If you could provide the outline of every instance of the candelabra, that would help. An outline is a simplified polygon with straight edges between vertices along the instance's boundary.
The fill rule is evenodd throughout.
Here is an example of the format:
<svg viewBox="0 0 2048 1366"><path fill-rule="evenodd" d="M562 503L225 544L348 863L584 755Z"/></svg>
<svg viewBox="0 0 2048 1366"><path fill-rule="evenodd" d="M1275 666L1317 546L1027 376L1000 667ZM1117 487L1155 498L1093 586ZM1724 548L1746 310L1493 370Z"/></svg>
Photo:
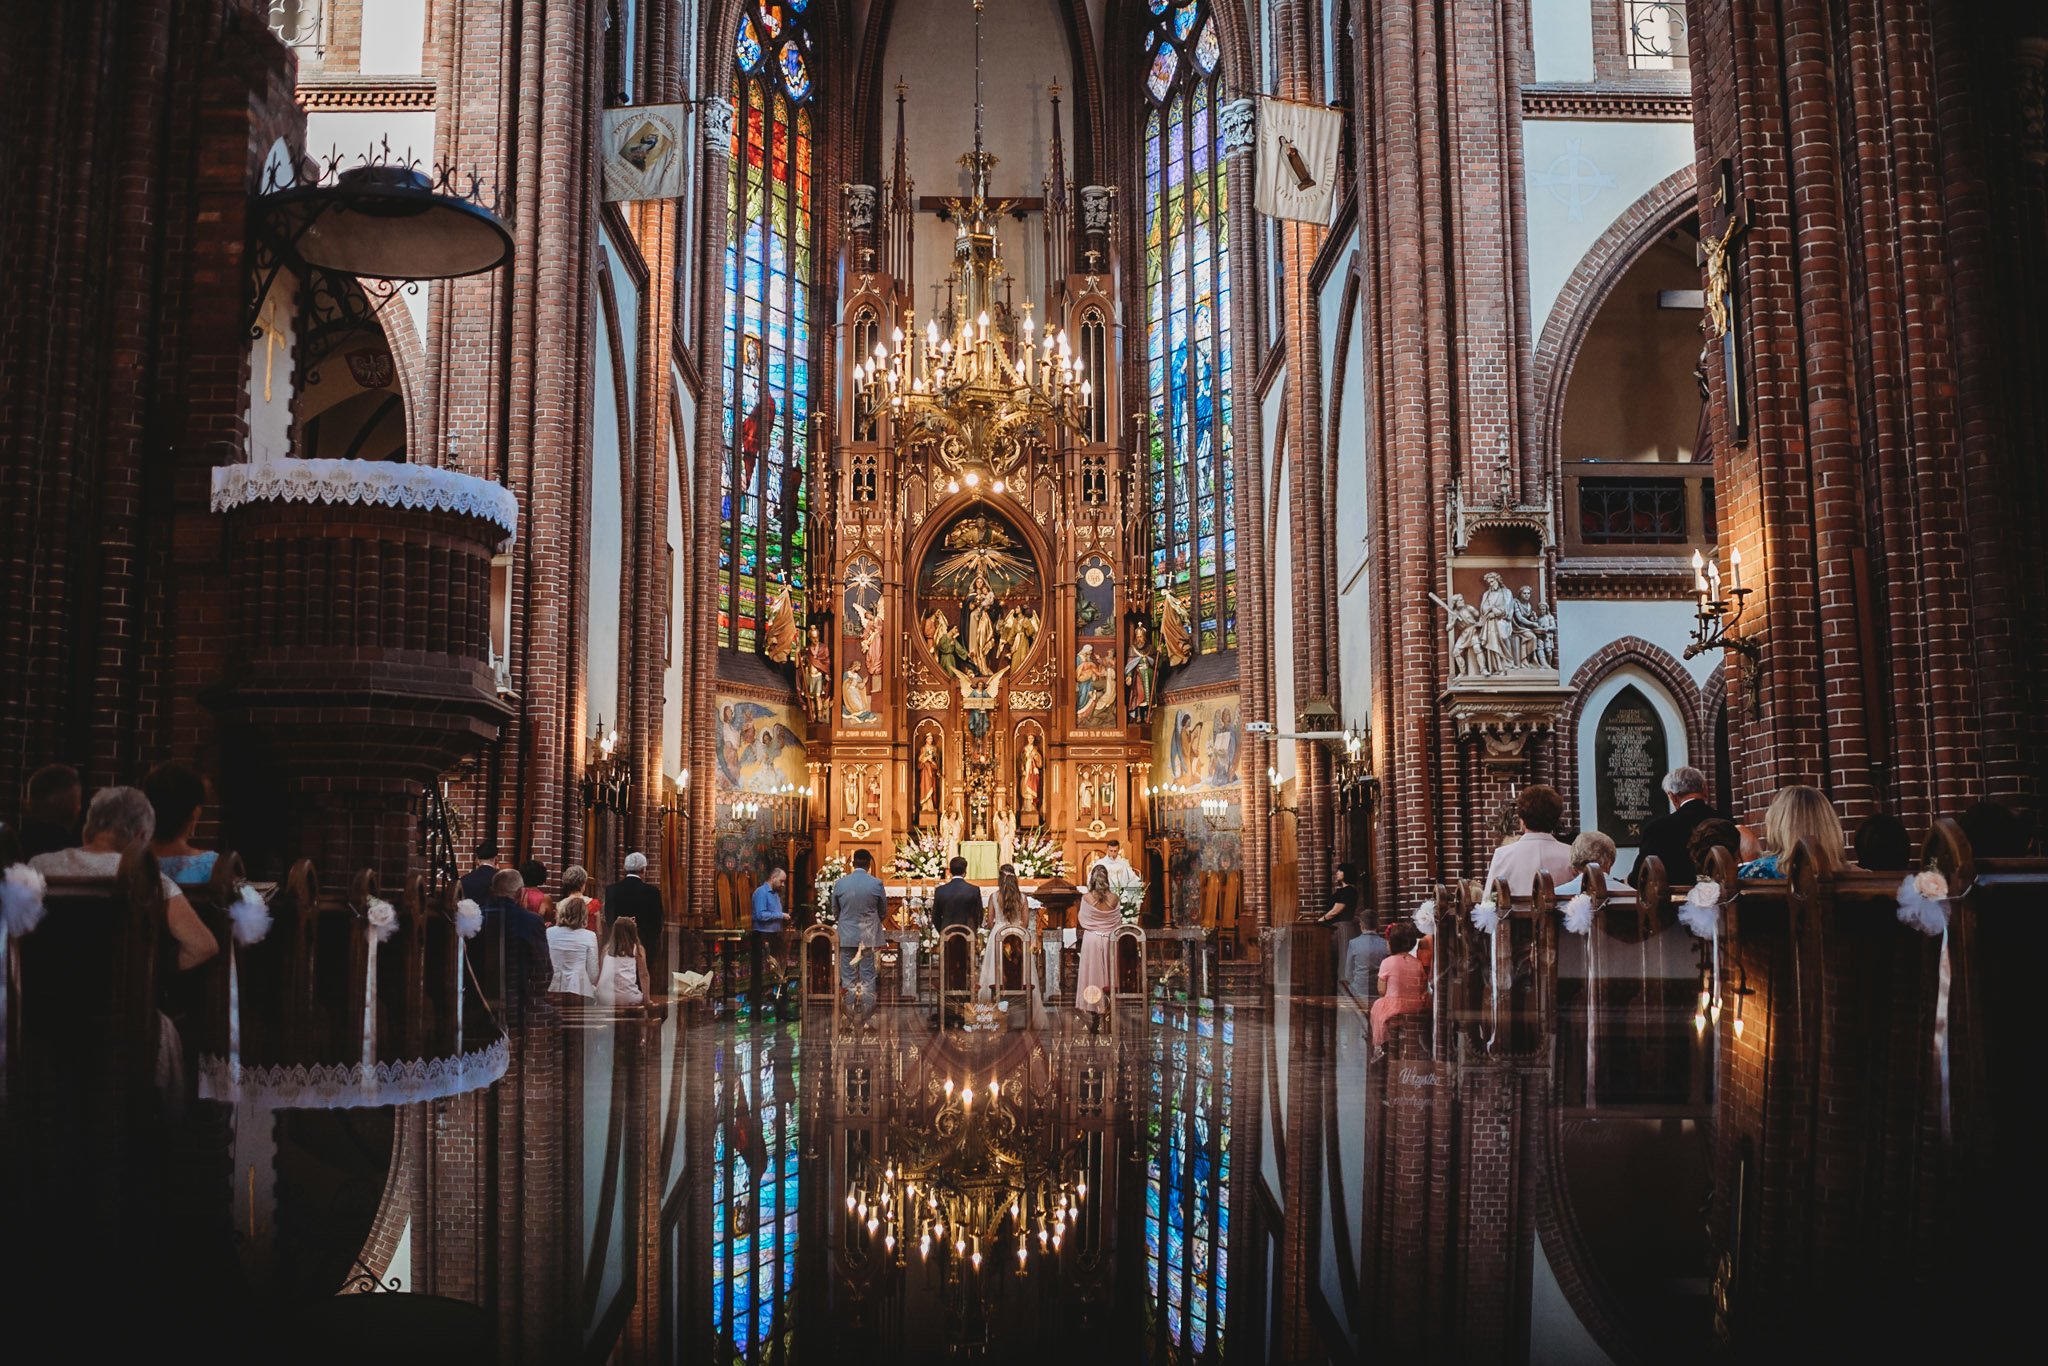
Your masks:
<svg viewBox="0 0 2048 1366"><path fill-rule="evenodd" d="M768 789L738 793L724 804L724 828L732 832L762 825L761 833L778 838L793 837L808 830L810 790L807 786L783 781Z"/></svg>
<svg viewBox="0 0 2048 1366"><path fill-rule="evenodd" d="M984 102L982 96L981 3L975 3L975 101L972 151L961 159L973 175L971 197L950 204L957 222L951 308L943 329L938 318L928 319L921 334L913 308L888 323L890 333L857 363L855 379L869 412L887 414L901 440L924 430L938 438L935 448L952 492L987 481L1001 495L1027 446L1020 435L1051 420L1079 433L1087 431L1094 387L1064 328L1049 326L1040 342L1028 300L1018 324L996 292L1005 278L996 224L1009 205L989 198L988 174L996 159L984 149Z"/></svg>
<svg viewBox="0 0 2048 1366"><path fill-rule="evenodd" d="M1335 781L1338 810L1347 812L1369 806L1378 788L1378 779L1371 773L1366 754L1366 734L1363 728L1354 726L1347 730L1336 758Z"/></svg>
<svg viewBox="0 0 2048 1366"><path fill-rule="evenodd" d="M586 765L580 784L581 797L586 810L624 814L630 806L633 775L624 753L616 728L607 730L600 716L596 733L592 738L596 748L595 755Z"/></svg>
<svg viewBox="0 0 2048 1366"><path fill-rule="evenodd" d="M1729 556L1729 573L1724 585L1719 563L1695 549L1692 557L1696 597L1695 620L1684 655L1688 660L1711 649L1739 653L1747 662L1743 692L1746 717L1755 718L1760 693L1761 651L1757 641L1735 637L1734 632L1746 612L1747 598L1753 590L1741 586L1741 550L1732 547Z"/></svg>

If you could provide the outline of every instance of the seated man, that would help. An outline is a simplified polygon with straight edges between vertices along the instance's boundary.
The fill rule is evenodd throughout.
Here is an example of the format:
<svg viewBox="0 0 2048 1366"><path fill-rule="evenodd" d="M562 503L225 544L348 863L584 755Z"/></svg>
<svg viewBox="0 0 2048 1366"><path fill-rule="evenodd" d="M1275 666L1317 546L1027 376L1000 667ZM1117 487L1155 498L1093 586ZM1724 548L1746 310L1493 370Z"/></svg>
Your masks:
<svg viewBox="0 0 2048 1366"><path fill-rule="evenodd" d="M833 883L830 899L838 929L842 988L850 992L855 1013L865 1015L873 1010L876 999L877 960L883 941L883 919L886 906L886 888L872 873L873 857L870 851L861 848L853 853L853 869Z"/></svg>

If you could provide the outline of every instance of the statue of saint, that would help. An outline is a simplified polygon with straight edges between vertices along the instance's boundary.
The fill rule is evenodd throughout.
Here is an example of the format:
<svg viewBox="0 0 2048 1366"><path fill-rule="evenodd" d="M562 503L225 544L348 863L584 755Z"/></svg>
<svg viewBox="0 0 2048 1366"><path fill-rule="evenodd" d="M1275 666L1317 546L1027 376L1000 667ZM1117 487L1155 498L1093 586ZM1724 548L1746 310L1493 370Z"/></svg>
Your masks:
<svg viewBox="0 0 2048 1366"><path fill-rule="evenodd" d="M1513 629L1512 660L1517 667L1533 668L1542 665L1541 632L1538 612L1533 596L1533 587L1524 585L1513 603L1512 614Z"/></svg>
<svg viewBox="0 0 2048 1366"><path fill-rule="evenodd" d="M954 808L946 813L941 822L941 835L945 856L949 860L959 854L963 831L963 819L957 798Z"/></svg>
<svg viewBox="0 0 2048 1366"><path fill-rule="evenodd" d="M1463 595L1454 593L1448 604L1432 593L1427 596L1447 614L1451 660L1451 671L1453 679L1475 676L1485 673L1484 659L1480 643L1480 621L1478 612L1467 602Z"/></svg>
<svg viewBox="0 0 2048 1366"><path fill-rule="evenodd" d="M1097 658L1093 644L1084 644L1076 660L1076 725L1095 727L1114 724L1116 688L1116 673L1113 659Z"/></svg>
<svg viewBox="0 0 2048 1366"><path fill-rule="evenodd" d="M1009 667L1013 669L1022 664L1034 646L1039 626L1039 620L1035 609L1027 610L1011 604L998 626L998 634L1008 655Z"/></svg>
<svg viewBox="0 0 2048 1366"><path fill-rule="evenodd" d="M1006 805L998 805L994 822L999 864L1014 864L1016 845L1017 821Z"/></svg>
<svg viewBox="0 0 2048 1366"><path fill-rule="evenodd" d="M1487 674L1504 674L1513 664L1514 595L1496 571L1484 574L1485 591L1481 595L1478 610L1480 625L1479 645Z"/></svg>
<svg viewBox="0 0 2048 1366"><path fill-rule="evenodd" d="M869 681L864 679L859 668L855 666L847 669L842 679L842 715L845 723L859 725L873 724L878 718L873 709L869 689Z"/></svg>
<svg viewBox="0 0 2048 1366"><path fill-rule="evenodd" d="M842 774L842 792L846 819L850 822L857 821L862 813L862 787L860 771L854 766L846 766Z"/></svg>
<svg viewBox="0 0 2048 1366"><path fill-rule="evenodd" d="M1185 602L1169 590L1161 592L1161 642L1169 662L1176 667L1186 664L1192 656L1194 643L1189 623L1188 608Z"/></svg>
<svg viewBox="0 0 2048 1366"><path fill-rule="evenodd" d="M965 651L976 672L985 675L993 671L991 657L999 647L993 610L996 601L984 577L978 571L973 587L964 605Z"/></svg>
<svg viewBox="0 0 2048 1366"><path fill-rule="evenodd" d="M921 824L927 815L936 817L942 806L940 789L941 777L941 756L933 731L927 730L917 758L918 788L918 808Z"/></svg>
<svg viewBox="0 0 2048 1366"><path fill-rule="evenodd" d="M785 579L776 586L769 602L763 634L763 650L768 659L778 664L788 662L796 653L802 634L795 617L791 585Z"/></svg>
<svg viewBox="0 0 2048 1366"><path fill-rule="evenodd" d="M1133 640L1124 670L1127 710L1130 719L1141 723L1147 720L1156 699L1157 664L1147 645L1147 630L1142 622L1134 627Z"/></svg>
<svg viewBox="0 0 2048 1366"><path fill-rule="evenodd" d="M1044 758L1035 731L1027 734L1017 760L1018 772L1019 805L1022 812L1035 815L1040 812L1042 803Z"/></svg>
<svg viewBox="0 0 2048 1366"><path fill-rule="evenodd" d="M829 709L831 685L831 653L825 630L819 626L811 626L808 631L809 642L804 661L804 690L809 713L814 719L823 720Z"/></svg>

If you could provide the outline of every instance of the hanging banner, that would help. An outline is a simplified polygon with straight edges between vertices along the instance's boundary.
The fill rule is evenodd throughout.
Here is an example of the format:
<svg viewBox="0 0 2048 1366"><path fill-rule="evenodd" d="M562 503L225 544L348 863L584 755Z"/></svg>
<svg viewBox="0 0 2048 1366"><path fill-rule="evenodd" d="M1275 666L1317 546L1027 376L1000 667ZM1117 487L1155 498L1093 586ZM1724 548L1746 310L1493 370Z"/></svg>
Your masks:
<svg viewBox="0 0 2048 1366"><path fill-rule="evenodd" d="M1327 225L1331 216L1343 114L1325 107L1264 97L1259 104L1256 207L1260 213L1276 218Z"/></svg>
<svg viewBox="0 0 2048 1366"><path fill-rule="evenodd" d="M610 108L603 113L603 199L609 202L677 198L684 192L685 166L682 149L685 126L685 106L678 104Z"/></svg>

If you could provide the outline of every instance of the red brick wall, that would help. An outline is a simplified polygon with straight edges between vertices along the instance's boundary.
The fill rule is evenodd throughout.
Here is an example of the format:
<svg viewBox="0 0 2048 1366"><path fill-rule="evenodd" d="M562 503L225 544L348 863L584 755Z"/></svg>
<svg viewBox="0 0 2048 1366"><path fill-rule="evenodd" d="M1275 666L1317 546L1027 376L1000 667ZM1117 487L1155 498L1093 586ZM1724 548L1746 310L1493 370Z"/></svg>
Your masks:
<svg viewBox="0 0 2048 1366"><path fill-rule="evenodd" d="M2022 550L2043 528L2038 450L2042 410L2018 375L2039 372L2043 351L2041 174L2020 141L2021 34L2042 24L2038 9L1937 0L1875 7L1838 0L1696 0L1690 7L1702 213L1711 228L1719 213L1707 200L1719 160L1729 158L1752 225L1735 249L1752 422L1746 443L1734 444L1721 368L1710 376L1723 545L1738 545L1759 602L1747 631L1764 643L1761 715L1734 730L1740 810L1754 816L1781 782L1821 782L1850 817L1886 806L1916 825L1985 795L2032 802L2042 753L2039 707L2020 701L2041 666L2041 558ZM1993 202L2009 210L2004 233L1988 226Z"/></svg>

